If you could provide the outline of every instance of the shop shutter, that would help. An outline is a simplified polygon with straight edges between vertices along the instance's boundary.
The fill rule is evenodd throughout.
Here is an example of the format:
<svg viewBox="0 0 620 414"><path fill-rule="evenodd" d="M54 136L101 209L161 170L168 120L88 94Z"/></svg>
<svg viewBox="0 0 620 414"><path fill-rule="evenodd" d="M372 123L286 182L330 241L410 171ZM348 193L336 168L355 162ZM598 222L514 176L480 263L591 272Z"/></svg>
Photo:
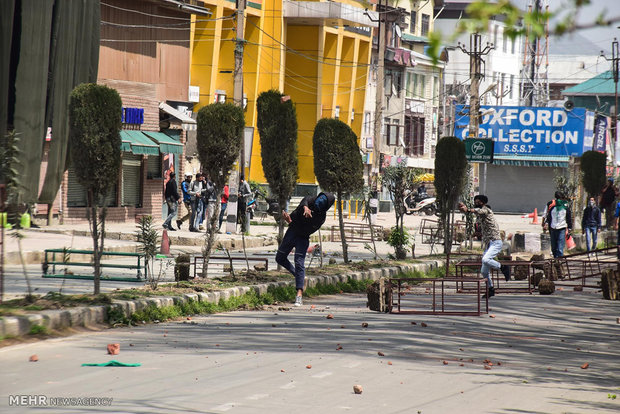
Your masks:
<svg viewBox="0 0 620 414"><path fill-rule="evenodd" d="M77 176L73 168L69 168L68 171L67 205L69 207L87 207L87 192L85 188L78 182Z"/></svg>
<svg viewBox="0 0 620 414"><path fill-rule="evenodd" d="M149 155L147 161L147 178L150 179L162 178L162 166L161 155L153 156L155 155Z"/></svg>
<svg viewBox="0 0 620 414"><path fill-rule="evenodd" d="M78 181L74 168L69 168L68 173L67 205L70 207L86 207L88 198L86 189ZM117 187L115 182L110 190L105 200L105 206L111 207L116 205Z"/></svg>
<svg viewBox="0 0 620 414"><path fill-rule="evenodd" d="M140 207L141 182L141 164L142 156L124 153L122 163L122 206L131 206Z"/></svg>

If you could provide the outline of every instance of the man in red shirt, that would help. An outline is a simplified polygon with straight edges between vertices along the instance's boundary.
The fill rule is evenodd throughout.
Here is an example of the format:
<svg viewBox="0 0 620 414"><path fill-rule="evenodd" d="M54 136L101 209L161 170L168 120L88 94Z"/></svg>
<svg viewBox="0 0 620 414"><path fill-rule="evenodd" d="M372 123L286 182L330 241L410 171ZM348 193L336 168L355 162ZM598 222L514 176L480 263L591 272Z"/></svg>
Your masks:
<svg viewBox="0 0 620 414"><path fill-rule="evenodd" d="M224 187L221 198L221 208L219 217L219 221L218 232L220 232L221 226L226 212L229 195L229 187L227 183Z"/></svg>

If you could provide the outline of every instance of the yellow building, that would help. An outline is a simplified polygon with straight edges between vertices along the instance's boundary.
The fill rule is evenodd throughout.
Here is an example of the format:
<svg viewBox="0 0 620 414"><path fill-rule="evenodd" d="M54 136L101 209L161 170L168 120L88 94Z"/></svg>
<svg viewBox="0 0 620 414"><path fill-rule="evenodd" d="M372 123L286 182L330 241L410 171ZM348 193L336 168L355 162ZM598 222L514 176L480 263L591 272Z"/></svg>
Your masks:
<svg viewBox="0 0 620 414"><path fill-rule="evenodd" d="M299 183L315 185L316 181L313 168L312 137L314 128L318 120L324 117L337 117L351 126L359 137L362 127L364 102L371 55L374 12L365 12L363 4L350 0L338 1L301 1L261 0L247 3L243 68L244 78L244 95L247 99L246 126L254 128L250 164L245 167L245 175L254 181L265 182L261 161L259 138L256 126L256 99L264 90L277 89L290 96L296 107L298 120ZM200 87L200 99L194 110L214 102L233 101L234 54L236 33L236 2L224 0L206 0L205 5L213 13L210 19L195 18L191 54L191 85Z"/></svg>

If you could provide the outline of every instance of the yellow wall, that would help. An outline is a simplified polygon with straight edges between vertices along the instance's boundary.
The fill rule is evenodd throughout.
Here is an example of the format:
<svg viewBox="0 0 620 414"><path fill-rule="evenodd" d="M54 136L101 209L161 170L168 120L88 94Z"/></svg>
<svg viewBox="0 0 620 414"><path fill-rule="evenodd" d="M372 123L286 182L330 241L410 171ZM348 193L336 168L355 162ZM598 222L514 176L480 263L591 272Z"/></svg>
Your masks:
<svg viewBox="0 0 620 414"><path fill-rule="evenodd" d="M282 16L282 0L264 0L259 10L254 3L249 3L246 13L244 60L244 92L247 96L246 125L255 128L250 169L245 171L247 178L265 183L261 162L259 136L256 127L256 99L261 92L271 89L277 89L290 96L296 107L298 125L299 183L316 183L313 164L312 141L314 126L321 117L334 117L336 105L340 107L340 119L350 125L358 136L361 132L364 102L364 90L367 80L371 38L339 28L326 27L318 19L314 25L298 25L285 21ZM234 14L234 3L226 0L206 0L207 5L218 20L200 21L205 19L195 18L191 55L191 85L200 86L200 101L195 110L214 101L215 90L225 90L229 102L233 97L233 85L235 21L224 17ZM352 108L356 112L352 121L351 116Z"/></svg>

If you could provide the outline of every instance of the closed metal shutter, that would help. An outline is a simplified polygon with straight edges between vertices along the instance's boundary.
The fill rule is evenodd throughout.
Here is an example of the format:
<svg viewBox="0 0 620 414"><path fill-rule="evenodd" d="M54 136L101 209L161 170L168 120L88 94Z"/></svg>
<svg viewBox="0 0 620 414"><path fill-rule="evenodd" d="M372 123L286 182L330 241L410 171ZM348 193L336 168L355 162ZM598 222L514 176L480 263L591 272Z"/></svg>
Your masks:
<svg viewBox="0 0 620 414"><path fill-rule="evenodd" d="M122 206L131 206L140 207L141 182L141 173L142 155L126 154L123 155L122 166Z"/></svg>
<svg viewBox="0 0 620 414"><path fill-rule="evenodd" d="M69 168L68 173L67 205L70 207L86 207L88 199L86 188L81 185L78 181L74 168ZM100 205L104 205L108 207L116 206L117 184L114 183L108 193L104 204L99 203Z"/></svg>
<svg viewBox="0 0 620 414"><path fill-rule="evenodd" d="M67 205L69 207L87 207L87 192L85 188L78 182L77 176L73 168L69 168L68 171Z"/></svg>

